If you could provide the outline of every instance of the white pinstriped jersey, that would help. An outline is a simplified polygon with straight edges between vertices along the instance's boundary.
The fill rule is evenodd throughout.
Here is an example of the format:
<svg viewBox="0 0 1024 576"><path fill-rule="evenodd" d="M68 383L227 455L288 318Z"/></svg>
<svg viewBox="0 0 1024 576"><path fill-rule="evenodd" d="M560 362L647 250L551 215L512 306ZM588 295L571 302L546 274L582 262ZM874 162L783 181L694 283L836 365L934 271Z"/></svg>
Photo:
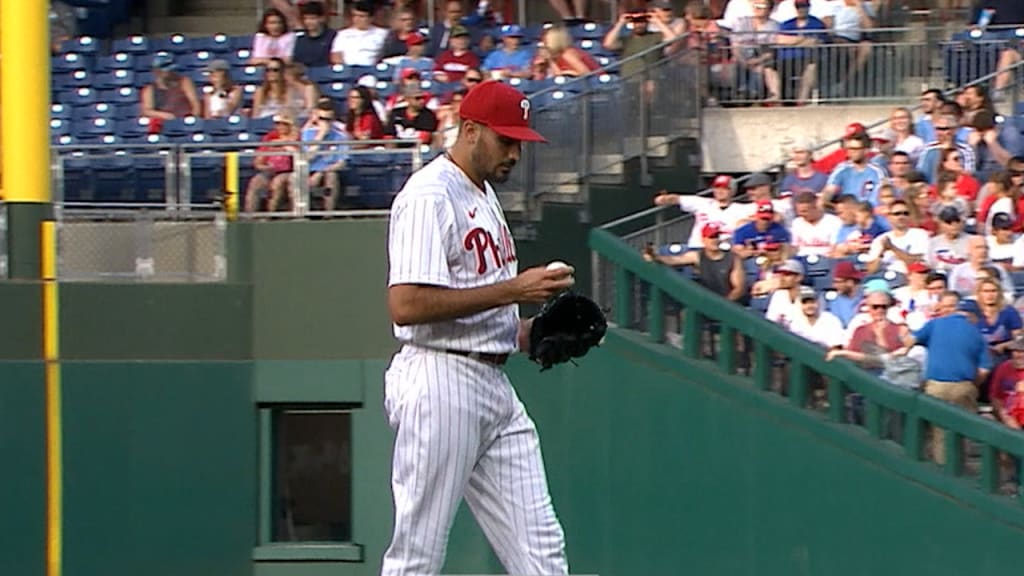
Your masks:
<svg viewBox="0 0 1024 576"><path fill-rule="evenodd" d="M515 247L499 202L490 183L482 192L460 168L445 156L441 156L413 174L392 203L389 232L389 286L401 284L423 284L463 289L492 284L514 278L518 269ZM509 305L454 320L408 326L394 326L394 334L399 341L426 347L488 353L508 353L516 351L519 322L519 305Z"/></svg>

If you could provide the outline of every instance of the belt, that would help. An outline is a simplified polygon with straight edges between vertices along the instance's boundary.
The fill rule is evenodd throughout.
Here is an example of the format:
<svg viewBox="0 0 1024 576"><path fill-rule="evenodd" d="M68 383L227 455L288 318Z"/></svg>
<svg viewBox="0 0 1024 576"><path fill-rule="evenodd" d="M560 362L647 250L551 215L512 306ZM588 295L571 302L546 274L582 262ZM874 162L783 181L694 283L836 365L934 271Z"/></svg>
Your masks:
<svg viewBox="0 0 1024 576"><path fill-rule="evenodd" d="M503 366L507 361L509 357L509 353L502 353L500 354L494 353L471 352L452 349L445 349L444 352L455 355L463 356L480 361L498 366Z"/></svg>

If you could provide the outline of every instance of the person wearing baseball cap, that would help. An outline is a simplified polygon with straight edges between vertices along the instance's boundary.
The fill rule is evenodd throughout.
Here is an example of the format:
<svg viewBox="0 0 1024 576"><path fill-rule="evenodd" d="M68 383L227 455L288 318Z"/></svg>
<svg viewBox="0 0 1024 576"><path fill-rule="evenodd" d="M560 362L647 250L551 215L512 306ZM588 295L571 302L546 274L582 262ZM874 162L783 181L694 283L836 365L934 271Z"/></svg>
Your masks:
<svg viewBox="0 0 1024 576"><path fill-rule="evenodd" d="M746 280L741 260L727 250L723 250L723 246L728 246L722 241L724 233L721 226L712 222L700 227L700 236L703 244L701 249L683 251L677 254L659 254L651 246L643 252L643 259L677 268L691 266L695 269L697 281L705 288L718 295L731 301L740 302L746 297Z"/></svg>
<svg viewBox="0 0 1024 576"><path fill-rule="evenodd" d="M412 31L406 36L404 41L406 48L405 54L400 57L395 64L396 72L395 76L396 82L406 79L405 75L412 71L414 71L421 75L430 74L435 67L435 63L433 59L425 56L426 45L427 41L426 37L416 31Z"/></svg>
<svg viewBox="0 0 1024 576"><path fill-rule="evenodd" d="M730 235L749 218L750 208L748 204L733 202L732 178L727 175L719 175L712 181L711 198L698 194L684 194L672 193L662 190L654 197L654 205L661 206L678 205L681 210L693 214L696 224L692 229L688 246L693 249L700 248L703 244L700 234L701 223L716 223L721 227L723 234Z"/></svg>
<svg viewBox="0 0 1024 576"><path fill-rule="evenodd" d="M816 170L813 165L813 158L814 142L808 139L799 139L789 147L790 168L784 176L779 188L782 193L786 193L793 197L808 191L818 195L827 183L828 175Z"/></svg>
<svg viewBox="0 0 1024 576"><path fill-rule="evenodd" d="M801 286L798 293L798 297L801 314L796 316L791 325L792 332L829 350L837 349L846 344L845 333L841 321L833 314L827 310L823 310L820 296L816 290L809 286Z"/></svg>
<svg viewBox="0 0 1024 576"><path fill-rule="evenodd" d="M1015 223L1013 218L1005 212L998 212L990 217L989 227L990 232L988 236L989 254L991 260L997 264L1012 265L1015 257L1019 254L1018 260L1024 260L1024 240L1015 242L1013 230Z"/></svg>
<svg viewBox="0 0 1024 576"><path fill-rule="evenodd" d="M460 25L456 25L451 29L448 49L435 57L434 77L436 81L444 83L452 83L461 82L468 71L480 68L480 60L470 49L471 35L467 27Z"/></svg>
<svg viewBox="0 0 1024 576"><path fill-rule="evenodd" d="M533 53L529 49L523 48L521 44L524 34L520 26L513 24L506 24L500 28L501 41L502 45L499 49L493 50L484 60L480 68L494 79L501 79L511 77L526 78L530 76Z"/></svg>
<svg viewBox="0 0 1024 576"><path fill-rule="evenodd" d="M180 74L173 56L166 52L160 52L152 59L153 82L142 89L141 96L141 115L152 120L162 121L189 116L201 116L201 105L194 82L187 76Z"/></svg>
<svg viewBox="0 0 1024 576"><path fill-rule="evenodd" d="M765 315L766 319L788 328L803 316L800 299L801 282L804 274L804 266L798 259L787 259L772 268L771 281L776 285L771 294Z"/></svg>
<svg viewBox="0 0 1024 576"><path fill-rule="evenodd" d="M828 296L828 310L839 319L845 329L857 314L862 298L860 285L863 275L850 260L840 260L833 266L832 281L832 291Z"/></svg>
<svg viewBox="0 0 1024 576"><path fill-rule="evenodd" d="M865 156L865 161L869 160L877 153L870 149L870 139L867 133L866 127L860 122L852 122L847 125L840 136L841 144L839 148L820 158L814 162L814 169L825 174L830 174L840 165L849 159L845 147L845 141L853 139L864 140L866 153Z"/></svg>
<svg viewBox="0 0 1024 576"><path fill-rule="evenodd" d="M243 99L243 90L241 86L234 84L229 76L230 66L226 60L216 59L209 63L205 70L209 82L208 87L203 90L204 114L204 119L223 118L238 113Z"/></svg>
<svg viewBox="0 0 1024 576"><path fill-rule="evenodd" d="M989 399L992 404L994 413L999 420L1017 429L1024 428L1024 335L1009 342L1006 348L1010 356L1007 360L997 365L990 378L989 391Z"/></svg>
<svg viewBox="0 0 1024 576"><path fill-rule="evenodd" d="M739 227L734 234L733 241L733 251L742 258L747 258L759 256L771 251L789 254L790 233L783 225L775 221L775 211L771 200L762 199L756 202L753 221Z"/></svg>

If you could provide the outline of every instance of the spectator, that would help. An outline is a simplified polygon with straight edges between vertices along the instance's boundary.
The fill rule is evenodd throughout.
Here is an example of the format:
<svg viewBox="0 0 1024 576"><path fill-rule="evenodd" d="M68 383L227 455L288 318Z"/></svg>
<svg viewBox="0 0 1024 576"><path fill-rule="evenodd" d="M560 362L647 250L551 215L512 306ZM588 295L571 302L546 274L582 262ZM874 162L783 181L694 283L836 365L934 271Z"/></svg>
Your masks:
<svg viewBox="0 0 1024 576"><path fill-rule="evenodd" d="M301 133L301 140L306 143L305 151L310 156L308 184L311 196L322 198L324 211L331 211L335 209L340 188L339 172L345 168L348 155L346 146L326 145L331 142L342 142L348 140L344 125L336 121L334 103L330 98L321 98Z"/></svg>
<svg viewBox="0 0 1024 576"><path fill-rule="evenodd" d="M844 223L837 236L837 243L832 253L832 258L840 258L863 254L869 251L873 240L892 229L883 217L876 215L873 206L867 202L859 202L851 196L843 196L843 209L839 212L845 215L846 219L840 218ZM852 229L848 223L851 213L853 224Z"/></svg>
<svg viewBox="0 0 1024 576"><path fill-rule="evenodd" d="M977 410L977 382L983 381L993 365L985 341L975 325L975 320L967 317L977 313L977 305L972 301L959 300L956 313L932 319L920 329L904 338L904 346L894 353L904 354L914 345L924 346L928 351L925 367L925 382L923 391L927 394L959 406L974 414ZM931 440L931 451L934 459L940 465L945 463L945 450L943 432L935 428ZM956 293L948 292L942 298L951 300L960 298Z"/></svg>
<svg viewBox="0 0 1024 576"><path fill-rule="evenodd" d="M407 45L407 53L395 59L394 64L396 70L395 75L395 82L400 82L406 79L405 74L411 70L417 72L417 81L421 80L423 75L430 76L435 68L435 64L434 60L423 55L426 47L426 38L417 32L409 33L405 38Z"/></svg>
<svg viewBox="0 0 1024 576"><path fill-rule="evenodd" d="M985 238L981 236L970 236L968 240L968 256L967 261L960 264L953 268L949 275L949 288L964 298L970 297L975 293L977 281L984 267L993 265L989 258L988 245ZM1003 268L999 267L1000 282L1007 300L1012 301L1014 292L1013 283L1008 273Z"/></svg>
<svg viewBox="0 0 1024 576"><path fill-rule="evenodd" d="M847 155L847 161L836 167L829 176L828 181L819 200L823 207L829 206L832 198L836 195L851 195L859 200L869 202L874 206L878 206L878 189L886 180L886 174L882 169L869 162L867 152L869 141L866 133L858 133L843 141L843 147Z"/></svg>
<svg viewBox="0 0 1024 576"><path fill-rule="evenodd" d="M316 84L311 81L306 77L304 64L293 62L284 67L285 79L287 85L289 106L294 114L306 118L312 111L319 97L319 90Z"/></svg>
<svg viewBox="0 0 1024 576"><path fill-rule="evenodd" d="M674 51L676 46L682 51L679 56L680 62L689 65L683 69L689 69L693 73L692 83L697 85L701 98L709 105L717 105L717 99L712 97L712 88L717 95L720 90L733 84L728 63L731 58L725 45L725 38L712 16L710 8L700 0L690 0L685 4L684 15L685 32L682 40L673 46ZM701 78L702 73L707 78Z"/></svg>
<svg viewBox="0 0 1024 576"><path fill-rule="evenodd" d="M997 172L991 176L984 189L985 194L979 205L977 214L978 222L983 224L985 231L991 233L991 222L996 214L1005 214L1009 217L1012 231L1024 231L1024 198L1021 193L1020 187L1014 185L1014 178L1007 172Z"/></svg>
<svg viewBox="0 0 1024 576"><path fill-rule="evenodd" d="M1003 170L1016 155L1024 154L1024 138L1017 123L1013 117L1004 117L1002 123L996 123L994 113L988 110L981 110L973 118L971 125L973 129L968 135L967 142L972 148L976 158L978 176L982 179L988 179L993 173Z"/></svg>
<svg viewBox="0 0 1024 576"><path fill-rule="evenodd" d="M948 208L938 213L939 233L932 237L929 244L927 260L928 265L938 271L947 272L966 261L969 253L968 235L964 233L964 221L961 213L956 208Z"/></svg>
<svg viewBox="0 0 1024 576"><path fill-rule="evenodd" d="M790 147L790 169L784 177L780 186L781 191L795 197L804 192L810 192L816 195L820 194L827 182L827 175L815 170L812 164L813 160L812 153L814 147L812 142L808 141L798 142Z"/></svg>
<svg viewBox="0 0 1024 576"><path fill-rule="evenodd" d="M78 20L75 9L64 1L50 0L48 10L49 23L50 43L52 55L59 55L62 43L77 36Z"/></svg>
<svg viewBox="0 0 1024 576"><path fill-rule="evenodd" d="M954 132L957 128L957 121L955 117L950 115L942 115L935 120L934 128L938 136L936 141L928 145L922 153L917 164L917 169L926 179L930 184L935 184L943 150L955 148L960 151L963 169L969 173L973 173L975 169L975 158L973 150L968 144L961 143L954 141Z"/></svg>
<svg viewBox="0 0 1024 576"><path fill-rule="evenodd" d="M937 134L934 128L934 123L942 113L942 106L945 102L945 97L940 89L926 89L920 96L921 111L921 115L915 124L915 134L919 136L926 145L937 140Z"/></svg>
<svg viewBox="0 0 1024 576"><path fill-rule="evenodd" d="M888 162L889 182L893 189L894 194L899 197L903 197L910 185L916 181L924 181L923 177L920 177L913 168L911 157L906 152L897 150L891 154Z"/></svg>
<svg viewBox="0 0 1024 576"><path fill-rule="evenodd" d="M397 11L392 23L392 27L388 34L381 51L381 57L385 60L405 56L408 52L409 47L413 44L409 39L415 36L415 44L421 46L419 56L424 56L428 48L426 37L418 32L416 26L416 15L414 10L408 7L403 7Z"/></svg>
<svg viewBox="0 0 1024 576"><path fill-rule="evenodd" d="M904 336L908 333L906 326L894 323L890 317L889 312L893 305L892 295L884 291L872 291L864 296L864 305L867 310L867 317L854 328L844 348L829 351L826 356L826 362L836 358L846 358L856 362L875 374L881 374L881 366L876 364L873 346L889 352L899 350Z"/></svg>
<svg viewBox="0 0 1024 576"><path fill-rule="evenodd" d="M885 183L880 186L878 194L879 200L879 204L874 209L876 214L880 216L889 222L892 205L896 199L895 193L891 184Z"/></svg>
<svg viewBox="0 0 1024 576"><path fill-rule="evenodd" d="M811 14L811 0L795 0L791 3L795 9L794 17L782 21L776 40L780 46L776 52L778 58L782 97L785 102L802 105L809 101L812 90L815 86L818 72L818 51L815 47L828 42L827 25L820 19Z"/></svg>
<svg viewBox="0 0 1024 576"><path fill-rule="evenodd" d="M305 2L299 6L303 30L296 35L292 60L309 68L325 67L330 65L330 53L337 31L327 26L325 7L321 2Z"/></svg>
<svg viewBox="0 0 1024 576"><path fill-rule="evenodd" d="M235 85L229 74L230 66L226 60L219 59L211 61L206 70L210 83L203 89L204 97L204 118L209 119L227 117L238 113L242 103L243 93L241 86Z"/></svg>
<svg viewBox="0 0 1024 576"><path fill-rule="evenodd" d="M989 346L989 353L992 358L993 362L997 364L1009 358L1008 346L1015 339L1021 336L1024 331L1024 324L1018 311L1005 299L1001 285L997 279L987 278L978 280L974 297L978 304L979 312L977 326Z"/></svg>
<svg viewBox="0 0 1024 576"><path fill-rule="evenodd" d="M602 41L602 45L605 50L617 52L620 58L625 60L647 51L643 58L628 60L621 65L620 77L639 79L639 74L650 68L663 57L659 52L649 50L666 40L675 38L672 31L660 20L653 17L651 13L644 10L634 10L621 13L614 25L609 28ZM652 94L653 78L645 81L645 94ZM660 34L652 33L652 25Z"/></svg>
<svg viewBox="0 0 1024 576"><path fill-rule="evenodd" d="M837 95L845 94L853 79L861 72L871 53L871 43L867 32L876 26L877 12L871 0L838 0L833 3L834 11L831 17L825 20L831 25L833 41L840 43L840 46L834 46L834 60L830 63L835 69L835 78L839 81L832 87Z"/></svg>
<svg viewBox="0 0 1024 576"><path fill-rule="evenodd" d="M546 68L548 76L582 76L600 69L600 64L585 51L574 46L571 36L565 27L556 26L546 30L543 35L542 41L547 53L547 64Z"/></svg>
<svg viewBox="0 0 1024 576"><path fill-rule="evenodd" d="M796 323L805 321L800 296L801 283L804 271L801 263L794 259L787 259L774 269L777 286L771 295L765 315L766 320L777 323L788 329Z"/></svg>
<svg viewBox="0 0 1024 576"><path fill-rule="evenodd" d="M909 226L923 229L930 234L934 234L938 232L939 226L931 211L930 187L925 183L921 182L911 184L904 192L904 197L907 203L907 207L910 214Z"/></svg>
<svg viewBox="0 0 1024 576"><path fill-rule="evenodd" d="M915 162L925 147L925 141L915 133L915 128L912 122L912 115L909 109L905 107L897 107L891 112L889 122L889 133L892 137L894 153L903 153Z"/></svg>
<svg viewBox="0 0 1024 576"><path fill-rule="evenodd" d="M956 101L948 100L941 105L942 115L950 115L956 120L956 124L954 141L963 144L967 144L969 136L972 130L964 120L962 108Z"/></svg>
<svg viewBox="0 0 1024 576"><path fill-rule="evenodd" d="M584 21L586 17L585 10L587 4L586 0L553 0L549 0L550 5L559 15L567 26L576 24Z"/></svg>
<svg viewBox="0 0 1024 576"><path fill-rule="evenodd" d="M441 145L443 150L446 150L453 145L458 136L460 120L459 115L459 110L461 103L466 91L460 89L445 97L441 104L437 114L439 122L439 132L441 136Z"/></svg>
<svg viewBox="0 0 1024 576"><path fill-rule="evenodd" d="M373 97L367 88L360 85L350 90L348 97L348 115L345 125L350 138L356 140L380 140L384 138L385 134L384 128L377 113L372 104ZM352 148L365 148L370 145L359 145Z"/></svg>
<svg viewBox="0 0 1024 576"><path fill-rule="evenodd" d="M996 111L985 87L980 84L976 84L965 87L960 93L960 104L963 111L964 118L964 122L970 125L978 112L986 111L994 116Z"/></svg>
<svg viewBox="0 0 1024 576"><path fill-rule="evenodd" d="M406 105L406 94L416 91L422 90L422 76L418 71L411 69L406 69L403 73L395 92L388 97L384 104L386 112L384 117L385 123L390 117L391 111L397 107ZM430 96L427 102L427 108L435 112L440 108L441 103L439 98Z"/></svg>
<svg viewBox="0 0 1024 576"><path fill-rule="evenodd" d="M884 233L873 240L866 256L866 266L869 273L873 273L882 268L903 274L907 274L907 265L913 262L922 260L928 252L930 241L929 235L922 229L909 227L909 213L904 200L898 199L893 202L891 216L892 230Z"/></svg>
<svg viewBox="0 0 1024 576"><path fill-rule="evenodd" d="M725 175L719 175L712 181L712 198L693 195L670 194L663 190L654 199L654 205L661 206L678 205L680 210L694 214L694 222L688 244L690 248L700 248L704 243L700 233L706 224L715 224L725 235L732 235L745 219L749 218L754 208L753 204L733 203L732 179Z"/></svg>
<svg viewBox="0 0 1024 576"><path fill-rule="evenodd" d="M338 31L332 44L330 59L332 64L343 64L349 66L361 66L365 67L374 66L379 61L384 42L387 38L388 30L374 26L372 20L374 7L372 3L362 0L353 5L351 10L352 26Z"/></svg>
<svg viewBox="0 0 1024 576"><path fill-rule="evenodd" d="M490 74L491 79L502 79L507 77L528 78L531 73L531 64L533 60L533 54L531 50L522 46L523 32L519 25L509 24L501 27L502 47L488 54L482 65L482 70Z"/></svg>
<svg viewBox="0 0 1024 576"><path fill-rule="evenodd" d="M839 319L844 329L846 328L857 313L861 305L862 297L860 290L860 285L863 275L850 260L841 260L836 262L833 271L833 292L826 296L827 309Z"/></svg>
<svg viewBox="0 0 1024 576"><path fill-rule="evenodd" d="M449 0L444 4L445 18L436 22L429 32L430 43L426 54L436 59L438 55L450 48L451 31L456 26L461 25L467 28L473 28L482 23L482 19L478 13L467 16L464 10L462 0Z"/></svg>
<svg viewBox="0 0 1024 576"><path fill-rule="evenodd" d="M254 95L251 116L256 119L272 117L290 110L290 106L297 100L292 97L291 89L285 77L284 70L285 65L282 60L272 57L264 68L263 83L256 91Z"/></svg>
<svg viewBox="0 0 1024 576"><path fill-rule="evenodd" d="M394 108L391 113L386 131L399 139L415 139L424 145L433 144L438 127L438 122L434 113L426 106L427 94L416 86L405 95L405 105Z"/></svg>
<svg viewBox="0 0 1024 576"><path fill-rule="evenodd" d="M663 37L666 41L681 38L687 31L687 20L682 17L677 17L674 13L674 8L672 0L653 0L647 3L647 7L651 10L652 17L651 21L657 30L667 29L669 36L663 32ZM682 44L678 42L667 47L664 51L665 56L673 54L682 48Z"/></svg>
<svg viewBox="0 0 1024 576"><path fill-rule="evenodd" d="M990 259L996 264L1006 269L1012 268L1012 263L1017 246L1013 231L1014 222L1007 213L1000 212L995 214L990 223L990 232L986 239L989 249Z"/></svg>
<svg viewBox="0 0 1024 576"><path fill-rule="evenodd" d="M817 198L814 193L809 191L800 193L795 199L797 216L791 225L792 244L797 256L802 256L816 255L824 257L831 253L836 242L842 223L837 216L825 212L817 205Z"/></svg>
<svg viewBox="0 0 1024 576"><path fill-rule="evenodd" d="M758 257L771 250L779 250L786 255L791 253L789 246L790 235L784 226L775 221L775 214L771 200L757 200L754 218L752 222L740 226L735 232L733 238L733 251L742 258Z"/></svg>
<svg viewBox="0 0 1024 576"><path fill-rule="evenodd" d="M287 62L291 61L296 40L295 34L289 30L285 15L279 10L275 8L270 8L264 11L258 33L254 34L249 65L258 66L266 65L273 58Z"/></svg>
<svg viewBox="0 0 1024 576"><path fill-rule="evenodd" d="M938 295L945 289L945 278L942 276L939 291L929 290L929 280L934 280L936 276L929 266L922 262L915 262L908 265L907 285L896 288L892 291L895 307L907 326L912 330L918 329L929 319L934 316L934 310Z"/></svg>
<svg viewBox="0 0 1024 576"><path fill-rule="evenodd" d="M325 0L270 0L271 5L285 15L290 29L299 29L303 26L300 14L301 7L308 4L319 4L325 7L326 14Z"/></svg>
<svg viewBox="0 0 1024 576"><path fill-rule="evenodd" d="M773 198L773 181L771 176L763 172L757 172L749 175L744 182L744 191L750 202L755 203L761 200L770 201L775 213L775 221L789 227L795 216L793 202L788 198ZM754 215L752 207L750 217Z"/></svg>
<svg viewBox="0 0 1024 576"><path fill-rule="evenodd" d="M467 72L472 69L478 69L480 65L479 58L469 49L471 40L469 30L462 26L455 26L451 31L451 37L449 49L443 52L435 58L435 67L434 77L437 81L445 83L452 82L460 82Z"/></svg>
<svg viewBox="0 0 1024 576"><path fill-rule="evenodd" d="M771 18L781 24L798 17L800 7L797 5L802 2L806 3L806 0L781 0L776 2L772 12ZM828 24L825 20L833 15L834 9L830 4L830 0L811 0L809 3L809 15L821 20L825 25L825 29L828 30Z"/></svg>
<svg viewBox="0 0 1024 576"><path fill-rule="evenodd" d="M254 163L257 173L250 179L245 196L245 212L252 213L259 211L262 203L266 199L266 212L276 212L289 192L289 184L294 168L293 152L298 151L297 146L285 146L261 146L257 151L263 153L255 156ZM295 142L300 140L301 135L295 126L294 118L289 113L281 113L273 116L274 128L261 139L266 143L275 142ZM266 195L269 188L270 195ZM270 155L269 152L278 152Z"/></svg>
<svg viewBox="0 0 1024 576"><path fill-rule="evenodd" d="M1024 338L1017 338L1005 346L1011 357L997 365L992 374L989 385L989 398L992 404L993 411L999 420L1008 426L1018 430L1024 428L1024 378Z"/></svg>
<svg viewBox="0 0 1024 576"><path fill-rule="evenodd" d="M950 187L954 195L963 199L969 208L968 214L973 213L974 203L977 199L980 188L978 181L965 171L963 163L965 159L958 148L948 148L940 150L940 160L937 169L935 193L936 198L940 197L944 187Z"/></svg>
<svg viewBox="0 0 1024 576"><path fill-rule="evenodd" d="M931 213L937 216L948 209L954 209L960 218L966 218L970 215L971 211L970 205L968 201L957 193L956 182L956 177L951 173L944 173L940 175L939 181L935 187L938 191L937 196L931 206Z"/></svg>
<svg viewBox="0 0 1024 576"><path fill-rule="evenodd" d="M844 344L842 324L838 318L830 312L822 310L820 298L814 288L802 285L799 289L799 303L802 313L796 316L790 326L793 333L823 347L827 350L837 349Z"/></svg>
<svg viewBox="0 0 1024 576"><path fill-rule="evenodd" d="M842 146L815 161L814 166L815 170L827 174L833 172L838 166L847 161L847 154L845 150ZM847 125L841 138L841 143L848 139L857 138L862 136L867 140L867 131L864 125L858 122L854 122ZM867 151L867 158L870 159L874 154L873 150Z"/></svg>
<svg viewBox="0 0 1024 576"><path fill-rule="evenodd" d="M382 126L386 122L389 115L389 110L379 97L376 88L378 81L373 74L367 74L360 77L355 86L365 88L371 99L371 104L374 110L377 114Z"/></svg>
<svg viewBox="0 0 1024 576"><path fill-rule="evenodd" d="M738 18L730 36L734 61L736 65L736 86L740 99L751 100L765 100L765 105L772 105L781 101L781 87L773 50L780 25L769 18L772 6L772 0L755 0L753 16Z"/></svg>
<svg viewBox="0 0 1024 576"><path fill-rule="evenodd" d="M741 261L731 251L722 251L722 237L728 235L720 226L712 221L699 228L698 233L702 244L698 250L688 250L680 254L663 256L652 250L646 250L643 255L645 260L652 261L674 267L693 266L698 283L715 294L734 302L742 300L746 295L745 276Z"/></svg>
<svg viewBox="0 0 1024 576"><path fill-rule="evenodd" d="M161 51L154 58L152 64L154 81L141 90L141 116L157 120L167 120L189 116L201 116L201 107L195 86L191 79L178 73L176 64L170 54Z"/></svg>

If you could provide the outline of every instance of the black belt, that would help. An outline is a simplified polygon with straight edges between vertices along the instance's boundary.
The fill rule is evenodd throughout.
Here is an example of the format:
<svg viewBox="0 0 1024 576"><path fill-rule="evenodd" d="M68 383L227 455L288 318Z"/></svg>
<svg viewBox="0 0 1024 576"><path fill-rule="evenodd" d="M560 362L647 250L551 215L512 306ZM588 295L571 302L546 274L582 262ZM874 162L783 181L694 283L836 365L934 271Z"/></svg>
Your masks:
<svg viewBox="0 0 1024 576"><path fill-rule="evenodd" d="M451 354L462 356L477 360L498 366L503 366L507 361L509 357L509 353L500 353L502 354L492 353L472 352L450 349L446 349L445 352Z"/></svg>

